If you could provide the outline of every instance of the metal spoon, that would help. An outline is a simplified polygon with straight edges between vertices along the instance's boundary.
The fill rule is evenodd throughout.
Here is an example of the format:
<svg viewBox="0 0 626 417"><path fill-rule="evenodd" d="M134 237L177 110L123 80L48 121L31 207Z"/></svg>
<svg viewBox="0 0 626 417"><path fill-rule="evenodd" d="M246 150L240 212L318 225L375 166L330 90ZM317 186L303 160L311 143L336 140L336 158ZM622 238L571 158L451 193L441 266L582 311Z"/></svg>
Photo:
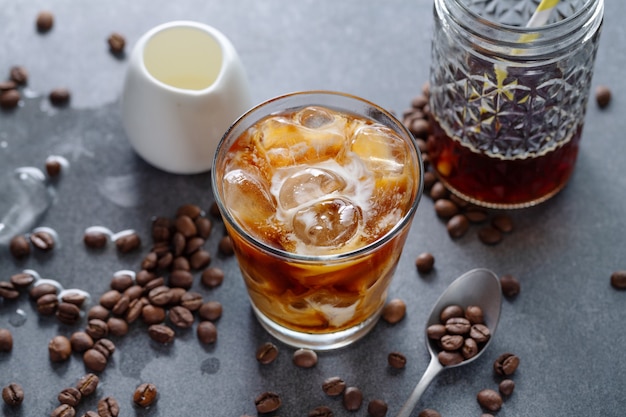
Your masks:
<svg viewBox="0 0 626 417"><path fill-rule="evenodd" d="M475 269L465 273L454 281L439 298L432 310L425 327L427 329L430 325L440 323L440 313L447 306L455 304L465 307L474 305L482 307L485 324L490 330L491 336L479 352L473 357L455 365L443 366L439 361L437 354L440 349L434 341L425 336L426 344L431 356L431 360L429 366L400 411L397 417L409 417L423 393L435 377L445 368L450 368L465 365L474 361L485 351L493 338L499 319L501 307L501 289L499 279L492 271L485 269Z"/></svg>

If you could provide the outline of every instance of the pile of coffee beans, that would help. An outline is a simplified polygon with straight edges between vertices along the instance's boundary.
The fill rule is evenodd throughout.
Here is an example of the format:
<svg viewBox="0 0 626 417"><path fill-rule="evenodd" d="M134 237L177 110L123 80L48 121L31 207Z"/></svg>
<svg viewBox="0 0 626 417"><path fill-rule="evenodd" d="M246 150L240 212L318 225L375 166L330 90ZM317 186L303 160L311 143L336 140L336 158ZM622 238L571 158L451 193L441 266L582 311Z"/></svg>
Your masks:
<svg viewBox="0 0 626 417"><path fill-rule="evenodd" d="M464 308L459 305L449 305L442 309L440 313L440 323L430 325L427 329L427 334L429 339L436 342L440 350L438 353L438 359L443 366L448 366L455 365L472 358L482 349L492 336L489 329L484 322L483 312L480 306L471 305Z"/></svg>
<svg viewBox="0 0 626 417"><path fill-rule="evenodd" d="M520 360L515 354L506 352L497 357L493 364L493 368L495 373L498 377L502 378L499 383L497 391L489 388L481 390L477 395L477 402L483 409L492 412L496 412L500 410L506 398L510 397L513 393L515 388L515 383L511 378L519 366Z"/></svg>

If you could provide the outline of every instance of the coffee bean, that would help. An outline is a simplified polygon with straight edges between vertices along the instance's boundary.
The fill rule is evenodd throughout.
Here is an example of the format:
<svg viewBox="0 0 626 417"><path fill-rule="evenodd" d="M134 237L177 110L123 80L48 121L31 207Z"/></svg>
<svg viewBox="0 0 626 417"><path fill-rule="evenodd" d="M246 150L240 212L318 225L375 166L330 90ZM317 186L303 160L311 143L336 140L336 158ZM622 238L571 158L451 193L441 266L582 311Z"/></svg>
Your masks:
<svg viewBox="0 0 626 417"><path fill-rule="evenodd" d="M368 412L369 416L374 417L385 417L388 410L388 406L386 402L380 399L372 399L368 404Z"/></svg>
<svg viewBox="0 0 626 417"><path fill-rule="evenodd" d="M52 362L61 362L66 361L70 357L72 350L70 340L66 337L62 335L59 335L52 338L49 343L48 346L49 357Z"/></svg>
<svg viewBox="0 0 626 417"><path fill-rule="evenodd" d="M210 235L212 228L212 223L209 218L203 217L199 217L194 220L197 229L198 235L204 239L208 239Z"/></svg>
<svg viewBox="0 0 626 417"><path fill-rule="evenodd" d="M469 333L471 326L470 321L463 317L453 317L448 319L445 324L446 330L449 334L456 335L464 335Z"/></svg>
<svg viewBox="0 0 626 417"><path fill-rule="evenodd" d="M440 181L436 181L431 188L430 193L430 197L434 200L436 201L443 198L447 198L449 194L447 189L445 187Z"/></svg>
<svg viewBox="0 0 626 417"><path fill-rule="evenodd" d="M5 92L12 90L14 90L17 88L17 84L15 82L11 80L6 80L8 81L0 81L0 95Z"/></svg>
<svg viewBox="0 0 626 417"><path fill-rule="evenodd" d="M83 241L85 245L89 248L93 249L97 249L105 247L109 240L109 236L105 233L99 231L87 230L83 236Z"/></svg>
<svg viewBox="0 0 626 417"><path fill-rule="evenodd" d="M35 279L31 274L27 273L19 273L11 276L10 281L16 288L26 288L31 285L34 281Z"/></svg>
<svg viewBox="0 0 626 417"><path fill-rule="evenodd" d="M198 310L198 315L201 319L205 320L214 321L220 318L222 314L223 308L221 303L217 301L208 301L201 306Z"/></svg>
<svg viewBox="0 0 626 417"><path fill-rule="evenodd" d="M227 256L232 256L234 253L234 247L232 239L227 235L222 238L219 243L218 249L221 254Z"/></svg>
<svg viewBox="0 0 626 417"><path fill-rule="evenodd" d="M191 255L189 259L190 266L194 270L200 270L207 267L211 261L211 256L209 252L205 250L201 249Z"/></svg>
<svg viewBox="0 0 626 417"><path fill-rule="evenodd" d="M99 400L97 405L98 415L101 417L117 417L120 411L118 402L114 398L109 396Z"/></svg>
<svg viewBox="0 0 626 417"><path fill-rule="evenodd" d="M13 345L13 338L12 334L9 330L4 328L0 328L0 352L8 352L12 351Z"/></svg>
<svg viewBox="0 0 626 417"><path fill-rule="evenodd" d="M509 379L505 379L500 382L498 387L501 394L505 396L511 396L515 388L515 383L513 380Z"/></svg>
<svg viewBox="0 0 626 417"><path fill-rule="evenodd" d="M159 324L152 324L148 329L148 333L150 338L155 341L162 344L168 344L174 341L175 335L174 330L169 327L165 325Z"/></svg>
<svg viewBox="0 0 626 417"><path fill-rule="evenodd" d="M117 316L121 316L125 314L128 308L130 303L130 298L127 296L119 294L121 295L121 296L117 302L115 303L111 309L112 313Z"/></svg>
<svg viewBox="0 0 626 417"><path fill-rule="evenodd" d="M447 351L455 351L459 349L463 346L464 342L464 337L460 335L446 334L440 340L441 348Z"/></svg>
<svg viewBox="0 0 626 417"><path fill-rule="evenodd" d="M158 302L164 302L163 306L164 305L169 304L174 294L171 292L169 287L165 285L165 277L156 277L143 286L143 294L149 295L152 290L159 287L165 287L156 293L160 294L157 301Z"/></svg>
<svg viewBox="0 0 626 417"><path fill-rule="evenodd" d="M450 318L459 317L464 317L465 313L463 308L459 305L453 304L455 305L449 305L443 308L440 314L440 321L443 323L447 322Z"/></svg>
<svg viewBox="0 0 626 417"><path fill-rule="evenodd" d="M180 328L188 328L192 326L194 319L192 312L186 308L182 306L175 306L169 310L169 318L173 325Z"/></svg>
<svg viewBox="0 0 626 417"><path fill-rule="evenodd" d="M415 263L418 271L418 272L423 273L427 273L431 271L434 267L435 259L431 253L425 252L417 256Z"/></svg>
<svg viewBox="0 0 626 417"><path fill-rule="evenodd" d="M73 351L78 353L82 353L88 349L92 348L94 344L93 339L86 332L78 331L73 333L70 337L70 343Z"/></svg>
<svg viewBox="0 0 626 417"><path fill-rule="evenodd" d="M158 258L158 259L156 268L162 270L166 269L170 269L171 266L174 258L172 253L168 251L164 253Z"/></svg>
<svg viewBox="0 0 626 417"><path fill-rule="evenodd" d="M108 360L106 355L101 351L94 348L90 348L84 352L83 357L83 361L85 366L89 369L96 372L102 372L106 368Z"/></svg>
<svg viewBox="0 0 626 417"><path fill-rule="evenodd" d="M210 288L214 288L222 284L224 277L224 273L222 269L216 267L212 267L204 270L201 275L201 282L205 285Z"/></svg>
<svg viewBox="0 0 626 417"><path fill-rule="evenodd" d="M619 270L612 273L610 279L611 284L613 288L617 289L622 290L626 289L626 270Z"/></svg>
<svg viewBox="0 0 626 417"><path fill-rule="evenodd" d="M607 86L601 85L596 88L595 95L596 101L598 106L602 109L606 108L610 104L612 96L611 90Z"/></svg>
<svg viewBox="0 0 626 417"><path fill-rule="evenodd" d="M500 281L502 292L505 297L511 298L517 296L521 290L521 286L518 280L513 276L508 274L501 276Z"/></svg>
<svg viewBox="0 0 626 417"><path fill-rule="evenodd" d="M116 55L123 54L126 43L125 37L117 32L113 32L107 39L107 43L112 54Z"/></svg>
<svg viewBox="0 0 626 417"><path fill-rule="evenodd" d="M503 402L502 397L495 391L491 389L485 389L480 391L477 395L477 400L480 406L487 410L495 412L500 410L502 406Z"/></svg>
<svg viewBox="0 0 626 417"><path fill-rule="evenodd" d="M406 305L404 301L396 298L391 300L383 307L382 314L382 319L391 324L395 324L402 320L406 313Z"/></svg>
<svg viewBox="0 0 626 417"><path fill-rule="evenodd" d="M28 73L24 66L13 66L10 70L9 76L10 80L15 82L18 85L26 85L28 81Z"/></svg>
<svg viewBox="0 0 626 417"><path fill-rule="evenodd" d="M65 303L73 304L74 305L80 309L84 303L87 297L84 293L76 292L67 292L61 297L61 301Z"/></svg>
<svg viewBox="0 0 626 417"><path fill-rule="evenodd" d="M309 411L307 415L309 417L334 417L334 414L330 408L326 406L319 406Z"/></svg>
<svg viewBox="0 0 626 417"><path fill-rule="evenodd" d="M177 270L191 271L191 267L187 258L183 256L178 256L173 259L172 264L172 270L176 271Z"/></svg>
<svg viewBox="0 0 626 417"><path fill-rule="evenodd" d="M483 324L484 322L483 312L481 306L471 305L466 307L465 312L465 318L468 319L471 324Z"/></svg>
<svg viewBox="0 0 626 417"><path fill-rule="evenodd" d="M107 320L107 325L109 332L109 334L113 336L120 337L124 336L128 333L129 329L128 323L124 320L116 317L112 317Z"/></svg>
<svg viewBox="0 0 626 417"><path fill-rule="evenodd" d="M150 304L147 304L142 307L141 314L142 319L145 323L149 325L162 323L166 317L166 312L164 308Z"/></svg>
<svg viewBox="0 0 626 417"><path fill-rule="evenodd" d="M46 283L42 283L32 287L29 292L30 297L34 300L38 300L42 296L49 294L55 295L55 299L58 290L54 285Z"/></svg>
<svg viewBox="0 0 626 417"><path fill-rule="evenodd" d="M403 369L406 365L407 360L406 357L402 353L398 352L392 352L388 354L388 363L392 368L399 369Z"/></svg>
<svg viewBox="0 0 626 417"><path fill-rule="evenodd" d="M326 395L334 397L342 394L346 388L346 384L344 380L337 376L333 376L335 377L330 377L324 380L322 385L322 389Z"/></svg>
<svg viewBox="0 0 626 417"><path fill-rule="evenodd" d="M214 217L219 218L221 218L221 212L220 212L218 204L216 202L212 202L212 203L209 209L209 213Z"/></svg>
<svg viewBox="0 0 626 417"><path fill-rule="evenodd" d="M143 259L141 263L141 268L145 270L153 270L157 268L157 264L158 258L156 252L149 252Z"/></svg>
<svg viewBox="0 0 626 417"><path fill-rule="evenodd" d="M24 393L23 389L21 385L17 383L11 383L2 388L2 397L5 403L9 406L19 406L23 402L24 398Z"/></svg>
<svg viewBox="0 0 626 417"><path fill-rule="evenodd" d="M150 302L154 305L159 306L164 306L168 304L172 298L172 294L169 292L170 288L163 285L157 287L150 290L148 294L148 298Z"/></svg>
<svg viewBox="0 0 626 417"><path fill-rule="evenodd" d="M52 90L49 94L49 100L52 105L58 107L66 106L70 100L70 91L66 88L59 87Z"/></svg>
<svg viewBox="0 0 626 417"><path fill-rule="evenodd" d="M15 109L18 105L21 98L20 91L13 89L5 91L0 91L0 107L4 110L10 110Z"/></svg>
<svg viewBox="0 0 626 417"><path fill-rule="evenodd" d="M513 231L514 227L512 218L508 215L504 213L493 216L491 222L492 226L501 232L505 233L509 233Z"/></svg>
<svg viewBox="0 0 626 417"><path fill-rule="evenodd" d="M61 404L51 412L50 417L75 417L76 413L76 412L75 408L67 404Z"/></svg>
<svg viewBox="0 0 626 417"><path fill-rule="evenodd" d="M427 327L427 334L428 338L434 340L438 340L446 334L446 329L444 325L442 324L434 324Z"/></svg>
<svg viewBox="0 0 626 417"><path fill-rule="evenodd" d="M113 354L115 350L115 346L113 342L107 338L103 338L98 340L94 343L93 349L97 350L103 354L107 359Z"/></svg>
<svg viewBox="0 0 626 417"><path fill-rule="evenodd" d="M97 412L89 410L84 414L80 417L100 417Z"/></svg>
<svg viewBox="0 0 626 417"><path fill-rule="evenodd" d="M458 352L439 351L438 355L438 359L440 363L444 366L449 366L456 365L463 362L463 356Z"/></svg>
<svg viewBox="0 0 626 417"><path fill-rule="evenodd" d="M465 338L463 344L461 348L461 353L464 359L469 359L477 355L477 354L479 350L476 340L470 337L471 338Z"/></svg>
<svg viewBox="0 0 626 417"><path fill-rule="evenodd" d="M259 347L256 352L256 358L259 363L266 365L272 363L277 357L279 352L277 346L270 342L266 342Z"/></svg>
<svg viewBox="0 0 626 417"><path fill-rule="evenodd" d="M269 413L277 410L281 406L282 402L280 396L276 393L267 391L259 395L255 398L255 406L258 413Z"/></svg>
<svg viewBox="0 0 626 417"><path fill-rule="evenodd" d="M465 211L464 210L464 214L469 221L469 222L474 223L481 223L485 222L488 218L490 214L486 211L482 209L476 208L472 208Z"/></svg>
<svg viewBox="0 0 626 417"><path fill-rule="evenodd" d="M13 237L10 241L10 245L9 246L10 252L14 258L18 259L22 259L30 254L30 245L28 240L22 235L18 235Z"/></svg>
<svg viewBox="0 0 626 417"><path fill-rule="evenodd" d="M459 238L465 235L469 228L469 222L466 216L462 214L458 214L449 219L446 225L448 233L451 238Z"/></svg>
<svg viewBox="0 0 626 417"><path fill-rule="evenodd" d="M59 302L56 294L45 294L37 299L37 310L39 314L47 316L54 315L58 306Z"/></svg>
<svg viewBox="0 0 626 417"><path fill-rule="evenodd" d="M487 245L494 245L500 243L502 240L502 233L496 228L492 226L483 226L478 232L478 236L481 242Z"/></svg>
<svg viewBox="0 0 626 417"><path fill-rule="evenodd" d="M65 302L61 302L58 306L56 313L56 317L60 322L68 325L72 325L78 322L80 318L80 308L76 305L72 303Z"/></svg>
<svg viewBox="0 0 626 417"><path fill-rule="evenodd" d="M75 407L79 404L82 398L82 394L77 388L73 387L69 387L62 390L58 395L58 401L62 404L66 404Z"/></svg>
<svg viewBox="0 0 626 417"><path fill-rule="evenodd" d="M44 251L48 251L53 249L55 243L53 237L50 233L43 231L38 231L30 235L30 240L34 247L40 250Z"/></svg>
<svg viewBox="0 0 626 417"><path fill-rule="evenodd" d="M138 234L134 233L132 233L121 236L115 240L115 244L118 251L122 253L128 253L133 251L137 249L141 246L141 240Z"/></svg>
<svg viewBox="0 0 626 417"><path fill-rule="evenodd" d="M310 368L315 366L318 362L318 358L316 352L310 349L301 348L296 350L293 354L293 363L297 366L301 368Z"/></svg>
<svg viewBox="0 0 626 417"><path fill-rule="evenodd" d="M198 236L191 238L187 240L185 247L184 254L189 256L190 255L194 253L203 247L205 243L205 239Z"/></svg>
<svg viewBox="0 0 626 417"><path fill-rule="evenodd" d="M44 33L49 31L53 27L54 21L54 16L51 12L47 11L42 11L37 14L36 23L36 27L39 32Z"/></svg>
<svg viewBox="0 0 626 417"><path fill-rule="evenodd" d="M346 388L344 392L343 399L343 405L346 410L351 411L356 411L362 406L363 396L361 391L359 388L351 386Z"/></svg>
<svg viewBox="0 0 626 417"><path fill-rule="evenodd" d="M478 343L484 343L488 341L491 335L488 327L482 324L476 324L471 326L470 331L470 337Z"/></svg>
<svg viewBox="0 0 626 417"><path fill-rule="evenodd" d="M449 200L444 198L436 200L434 206L437 216L443 219L448 219L459 213L459 208L456 204Z"/></svg>
<svg viewBox="0 0 626 417"><path fill-rule="evenodd" d="M494 362L493 366L494 370L498 375L505 376L509 376L513 374L517 369L521 360L513 353L504 353L497 358Z"/></svg>
<svg viewBox="0 0 626 417"><path fill-rule="evenodd" d="M18 298L19 298L20 293L19 292L11 282L7 281L0 281L0 298L3 298L9 300L14 300Z"/></svg>
<svg viewBox="0 0 626 417"><path fill-rule="evenodd" d="M126 322L130 324L136 321L142 314L144 307L149 304L148 300L144 297L140 298L136 298L131 301L127 310L125 317ZM160 321L163 321L165 315L163 315L163 319Z"/></svg>
<svg viewBox="0 0 626 417"><path fill-rule="evenodd" d="M141 269L136 275L135 278L135 283L140 286L144 286L148 284L150 282L156 279L157 278L156 273Z"/></svg>
<svg viewBox="0 0 626 417"><path fill-rule="evenodd" d="M423 409L418 415L418 417L442 417L440 413L433 409Z"/></svg>
<svg viewBox="0 0 626 417"><path fill-rule="evenodd" d="M54 178L58 176L61 172L62 168L62 164L61 163L58 159L53 157L49 157L48 159L47 157L45 164L45 168L47 173L50 178Z"/></svg>
<svg viewBox="0 0 626 417"><path fill-rule="evenodd" d="M200 309L204 302L202 295L200 293L193 291L187 291L182 294L180 301L180 305L188 309L193 312L194 312Z"/></svg>
<svg viewBox="0 0 626 417"><path fill-rule="evenodd" d="M174 270L170 275L169 283L171 287L178 287L188 289L192 288L193 280L193 275L189 271L181 270Z"/></svg>
<svg viewBox="0 0 626 417"><path fill-rule="evenodd" d="M97 319L104 321L105 321L109 318L110 313L109 309L106 308L101 305L94 305L94 306L90 308L87 314L87 318L88 320Z"/></svg>
<svg viewBox="0 0 626 417"><path fill-rule="evenodd" d="M109 290L104 293L100 296L99 301L100 305L104 307L110 311L115 305L122 297L122 295L119 291L115 290Z"/></svg>
<svg viewBox="0 0 626 417"><path fill-rule="evenodd" d="M81 393L83 397L89 396L95 392L99 384L99 380L98 376L92 373L88 373L80 378L77 382L76 387Z"/></svg>
<svg viewBox="0 0 626 417"><path fill-rule="evenodd" d="M141 383L135 390L133 396L133 403L141 407L146 408L150 406L156 402L158 396L158 392L157 388L154 384L150 383Z"/></svg>
<svg viewBox="0 0 626 417"><path fill-rule="evenodd" d="M102 320L98 319L92 319L88 321L85 332L95 340L97 340L107 336L108 334L108 327L106 322Z"/></svg>
<svg viewBox="0 0 626 417"><path fill-rule="evenodd" d="M215 325L210 321L203 321L198 324L196 332L198 338L201 343L206 344L210 344L214 343L217 339L217 329Z"/></svg>

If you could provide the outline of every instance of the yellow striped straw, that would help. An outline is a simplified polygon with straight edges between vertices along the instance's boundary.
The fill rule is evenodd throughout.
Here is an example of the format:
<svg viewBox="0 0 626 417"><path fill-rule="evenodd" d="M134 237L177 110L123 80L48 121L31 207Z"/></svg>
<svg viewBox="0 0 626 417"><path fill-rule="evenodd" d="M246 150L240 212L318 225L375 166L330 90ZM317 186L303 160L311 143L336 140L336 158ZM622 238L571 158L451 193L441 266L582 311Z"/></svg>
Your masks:
<svg viewBox="0 0 626 417"><path fill-rule="evenodd" d="M527 23L526 28L536 28L545 25L549 19L552 12L559 2L559 0L541 0L541 1L537 8Z"/></svg>

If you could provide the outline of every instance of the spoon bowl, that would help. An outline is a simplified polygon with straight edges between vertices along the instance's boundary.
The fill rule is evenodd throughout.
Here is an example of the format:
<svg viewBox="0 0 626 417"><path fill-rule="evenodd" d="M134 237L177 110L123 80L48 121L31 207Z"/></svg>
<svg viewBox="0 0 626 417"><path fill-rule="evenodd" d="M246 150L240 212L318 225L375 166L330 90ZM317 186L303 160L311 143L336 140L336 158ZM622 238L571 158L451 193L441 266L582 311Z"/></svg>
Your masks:
<svg viewBox="0 0 626 417"><path fill-rule="evenodd" d="M480 268L468 271L450 284L434 305L425 326L425 339L431 358L429 366L408 399L396 417L409 417L423 393L432 381L443 369L456 367L468 364L480 357L490 344L494 336L500 317L502 294L499 279L493 272L487 269ZM437 355L440 349L437 345L436 341L429 339L426 333L426 329L431 325L440 323L440 314L445 307L456 304L465 307L472 305L480 306L483 311L484 323L489 329L491 336L476 355L457 364L444 366L440 362Z"/></svg>

